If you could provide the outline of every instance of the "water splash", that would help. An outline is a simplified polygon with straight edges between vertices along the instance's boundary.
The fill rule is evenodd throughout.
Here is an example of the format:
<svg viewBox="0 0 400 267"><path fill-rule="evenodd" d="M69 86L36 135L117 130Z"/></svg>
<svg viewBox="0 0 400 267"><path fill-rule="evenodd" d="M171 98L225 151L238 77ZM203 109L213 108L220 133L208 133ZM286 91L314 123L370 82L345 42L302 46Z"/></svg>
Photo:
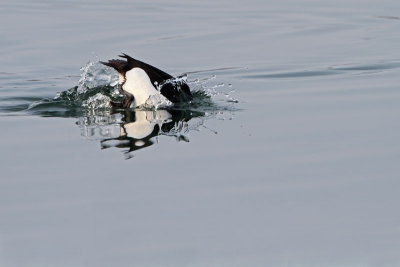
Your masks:
<svg viewBox="0 0 400 267"><path fill-rule="evenodd" d="M168 79L163 82L159 84L156 83L157 90L160 91L162 87L166 84L172 84L177 88L181 88L181 84L182 85L186 83L187 83L187 75L186 74L182 75L181 75L175 78Z"/></svg>
<svg viewBox="0 0 400 267"><path fill-rule="evenodd" d="M118 82L118 74L111 68L105 67L102 63L97 62L88 62L85 66L81 68L81 77L78 82L76 89L64 92L59 95L66 99L71 100L86 109L101 109L110 107L109 101L122 98L117 88ZM188 105L184 104L180 106L187 108L196 108L203 107L208 109L213 108L219 108L213 101L221 103L237 103L238 101L233 97L234 91L229 83L227 87L223 82L215 83L216 75L209 77L200 78L190 81L186 74L167 80L160 84L154 84L158 90L167 83L172 83L178 86L183 83L187 83L193 92L194 98L192 102ZM159 93L150 97L141 108L146 109L154 109L167 108L174 105ZM228 109L226 106L224 109Z"/></svg>
<svg viewBox="0 0 400 267"><path fill-rule="evenodd" d="M115 87L118 83L118 74L110 68L105 67L104 65L97 61L93 62L89 61L86 65L81 68L81 76L78 82L77 89L77 94L83 94L94 88L104 86L108 86Z"/></svg>
<svg viewBox="0 0 400 267"><path fill-rule="evenodd" d="M150 96L143 107L143 108L148 109L156 109L165 108L173 105L174 104L160 94L157 94Z"/></svg>
<svg viewBox="0 0 400 267"><path fill-rule="evenodd" d="M105 95L101 93L97 93L96 95L90 97L82 102L82 107L83 107L90 110L100 109L111 108L111 107L110 103L111 99L110 97Z"/></svg>
<svg viewBox="0 0 400 267"><path fill-rule="evenodd" d="M231 83L226 86L224 82L215 83L211 83L218 77L215 75L210 76L212 77L199 78L188 82L193 91L202 94L206 95L214 99L212 100L223 102L238 103L238 100L234 98L233 93L234 95L235 91ZM229 90L225 90L227 86Z"/></svg>
<svg viewBox="0 0 400 267"><path fill-rule="evenodd" d="M110 101L119 99L121 96L116 85L118 84L118 74L98 62L91 61L81 68L81 74L78 85L65 91L59 93L54 97L53 101L60 101L66 103L66 105L81 108L85 110L91 110L111 108Z"/></svg>
<svg viewBox="0 0 400 267"><path fill-rule="evenodd" d="M54 97L35 101L28 104L22 110L32 114L46 116L57 116L78 117L88 113L96 113L94 111L111 110L110 101L121 102L122 96L118 89L118 74L111 68L109 68L97 61L89 61L86 65L81 68L81 73L77 86L61 92ZM216 74L209 77L203 77L190 80L187 75L182 75L156 86L159 88L166 82L173 83L181 83L186 82L191 89L193 96L193 100L189 103L173 104L160 94L150 97L144 106L138 108L139 110L166 109L195 110L198 111L215 111L219 110L232 111L236 110L234 105L237 101L233 96L232 85L219 82L216 78Z"/></svg>

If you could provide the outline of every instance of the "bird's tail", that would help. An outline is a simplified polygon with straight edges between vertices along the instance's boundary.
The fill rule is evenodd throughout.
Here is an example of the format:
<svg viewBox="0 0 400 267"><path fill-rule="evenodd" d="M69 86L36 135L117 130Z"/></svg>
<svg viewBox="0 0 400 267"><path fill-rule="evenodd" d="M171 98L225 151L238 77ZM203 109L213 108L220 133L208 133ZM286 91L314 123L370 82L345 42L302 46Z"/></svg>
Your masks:
<svg viewBox="0 0 400 267"><path fill-rule="evenodd" d="M117 59L113 59L106 62L100 61L100 63L113 68L120 73L125 73L128 69L128 62L124 60Z"/></svg>

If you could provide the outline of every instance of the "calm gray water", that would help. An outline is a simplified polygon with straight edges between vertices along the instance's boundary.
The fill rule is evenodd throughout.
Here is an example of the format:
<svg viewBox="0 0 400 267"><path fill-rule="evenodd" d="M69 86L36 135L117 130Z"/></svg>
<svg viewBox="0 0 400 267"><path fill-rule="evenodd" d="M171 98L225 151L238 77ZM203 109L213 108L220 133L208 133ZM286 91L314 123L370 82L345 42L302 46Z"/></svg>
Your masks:
<svg viewBox="0 0 400 267"><path fill-rule="evenodd" d="M400 266L400 217L398 210L400 199L400 125L400 78L400 2L395 0L379 1L366 0L326 1L306 0L264 1L100 1L0 0L0 266L318 266ZM121 114L93 113L60 103L35 104L77 85L81 74L80 68L93 61L113 59L122 51L176 75L189 72L188 80L204 89L216 89L221 95L211 97L216 106L197 109L202 114L190 117L189 126L179 119L172 123L188 129L169 128L146 139L152 143L130 152L125 140L117 140L121 131ZM219 99L226 92L239 103ZM149 115L136 111L136 121Z"/></svg>

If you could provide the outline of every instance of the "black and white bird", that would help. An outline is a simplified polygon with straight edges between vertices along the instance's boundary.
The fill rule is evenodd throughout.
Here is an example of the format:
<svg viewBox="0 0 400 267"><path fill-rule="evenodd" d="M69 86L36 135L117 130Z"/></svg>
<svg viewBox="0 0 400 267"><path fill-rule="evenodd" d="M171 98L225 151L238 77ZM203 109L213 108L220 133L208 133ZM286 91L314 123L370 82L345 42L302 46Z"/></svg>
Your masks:
<svg viewBox="0 0 400 267"><path fill-rule="evenodd" d="M141 61L135 59L126 54L118 56L126 60L117 59L113 59L106 62L100 62L105 65L113 68L119 73L119 91L124 97L122 103L111 102L112 107L123 108L136 107L144 105L148 99L152 96L161 94L161 97L164 97L173 103L179 103L192 101L193 97L189 87L183 79L176 79L169 74L159 69Z"/></svg>

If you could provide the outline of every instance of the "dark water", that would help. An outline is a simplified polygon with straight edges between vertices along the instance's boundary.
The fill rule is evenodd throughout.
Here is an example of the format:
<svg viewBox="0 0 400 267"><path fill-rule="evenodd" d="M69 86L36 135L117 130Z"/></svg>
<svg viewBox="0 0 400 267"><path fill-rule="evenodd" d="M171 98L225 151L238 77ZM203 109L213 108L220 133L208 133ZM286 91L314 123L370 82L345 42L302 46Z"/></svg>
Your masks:
<svg viewBox="0 0 400 267"><path fill-rule="evenodd" d="M0 5L0 174L0 266L400 266L400 216L397 211L400 201L399 89L400 59L400 1L339 1L186 1L13 1L3 0ZM54 102L54 96L77 85L81 74L80 68L90 62L114 58L123 51L175 75L186 73L193 86L218 93L206 104L178 110L141 111L112 114L107 111L89 111L66 101ZM147 132L136 132L138 122Z"/></svg>

